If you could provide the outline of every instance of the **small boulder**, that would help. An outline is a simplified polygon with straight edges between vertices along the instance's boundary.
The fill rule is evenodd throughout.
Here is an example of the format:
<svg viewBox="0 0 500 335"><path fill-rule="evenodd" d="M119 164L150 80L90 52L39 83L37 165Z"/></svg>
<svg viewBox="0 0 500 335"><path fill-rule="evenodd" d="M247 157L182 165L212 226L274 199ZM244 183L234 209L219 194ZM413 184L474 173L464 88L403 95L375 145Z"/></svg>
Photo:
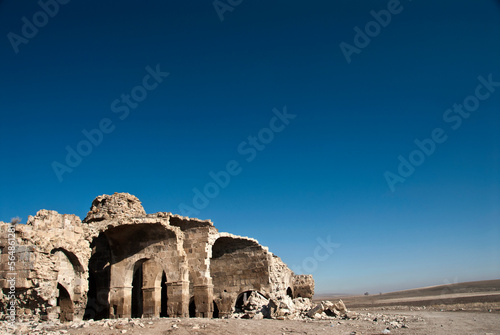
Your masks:
<svg viewBox="0 0 500 335"><path fill-rule="evenodd" d="M314 317L316 313L320 314L321 313L324 311L324 305L321 303L318 304L307 312L307 316L311 317L312 318Z"/></svg>

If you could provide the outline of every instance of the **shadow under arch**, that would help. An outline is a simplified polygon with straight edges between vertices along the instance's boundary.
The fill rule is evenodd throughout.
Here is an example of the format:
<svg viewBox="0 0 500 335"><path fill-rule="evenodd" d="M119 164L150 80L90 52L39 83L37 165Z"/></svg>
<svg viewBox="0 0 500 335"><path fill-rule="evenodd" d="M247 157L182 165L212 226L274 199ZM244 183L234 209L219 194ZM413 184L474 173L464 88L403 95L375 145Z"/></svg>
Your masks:
<svg viewBox="0 0 500 335"><path fill-rule="evenodd" d="M166 281L167 282L166 272L163 269L161 272L161 277L159 285L161 291L160 296L160 317L168 317L168 297Z"/></svg>
<svg viewBox="0 0 500 335"><path fill-rule="evenodd" d="M213 313L212 318L217 318L221 317L219 315L219 309L217 304L214 300L213 303Z"/></svg>
<svg viewBox="0 0 500 335"><path fill-rule="evenodd" d="M153 244L167 240L176 238L176 234L172 229L165 226L160 223L140 223L138 224L125 224L118 226L109 228L103 232L108 239L110 248L113 256L113 263L118 263L132 255L136 254Z"/></svg>
<svg viewBox="0 0 500 335"><path fill-rule="evenodd" d="M59 320L62 322L68 322L73 321L74 315L74 305L69 293L67 289L60 283L57 284L58 294L57 301L56 305L59 307Z"/></svg>
<svg viewBox="0 0 500 335"><path fill-rule="evenodd" d="M144 277L144 269L143 264L150 260L148 258L144 258L135 262L133 270L132 282L131 311L131 318L140 318L143 316L144 308L144 297L143 293Z"/></svg>
<svg viewBox="0 0 500 335"><path fill-rule="evenodd" d="M57 252L62 252L68 259L72 265L74 270L76 274L80 275L85 272L84 268L75 254L61 247L56 248L52 249L50 253L53 255Z"/></svg>
<svg viewBox="0 0 500 335"><path fill-rule="evenodd" d="M195 300L194 296L190 298L189 305L189 317L192 318L196 317L196 307Z"/></svg>
<svg viewBox="0 0 500 335"><path fill-rule="evenodd" d="M88 279L89 283L88 298L84 316L84 320L94 319L95 320L99 320L109 318L109 302L110 282L111 254L110 246L107 238L104 233L100 233L97 237L94 238L91 244L92 254L89 260L88 268L89 270L89 275Z"/></svg>
<svg viewBox="0 0 500 335"><path fill-rule="evenodd" d="M241 312L243 311L243 307L249 299L250 295L254 292L266 299L268 298L265 295L260 292L256 290L246 290L248 291L241 292L237 297L234 303L235 311L237 312Z"/></svg>

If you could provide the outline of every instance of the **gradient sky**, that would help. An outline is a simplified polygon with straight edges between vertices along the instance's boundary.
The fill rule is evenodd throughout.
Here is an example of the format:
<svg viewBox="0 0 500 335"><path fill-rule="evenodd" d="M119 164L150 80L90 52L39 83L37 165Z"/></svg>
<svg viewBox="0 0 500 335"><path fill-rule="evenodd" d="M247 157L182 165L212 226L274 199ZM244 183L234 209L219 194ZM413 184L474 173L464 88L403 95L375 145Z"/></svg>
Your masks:
<svg viewBox="0 0 500 335"><path fill-rule="evenodd" d="M42 208L85 217L92 200L99 195L126 191L139 197L148 213L163 211L186 214L183 205L196 209L191 216L212 220L220 231L254 237L285 261L294 271L314 274L317 293L333 292L348 293L379 292L464 281L500 278L500 87L482 88L482 94L491 93L459 124L442 119L448 109L474 95L482 77L500 83L500 2L492 0L402 0L386 26L372 32L369 43L352 54L348 64L339 45L344 42L353 46L357 27L361 30L375 17L369 12L387 9L395 1L237 1L220 17L211 1L68 1L51 17L43 14L37 1L4 0L0 2L0 146L2 162L0 169L0 220L8 221L16 215L25 220ZM435 128L442 128L446 137L414 172L391 190L385 178L386 171L398 173L399 155L407 159L416 146L414 141L429 138ZM202 191L212 180L209 173L224 170L230 161L238 162L238 173L204 206L193 207L194 188ZM81 161L58 177L53 164L67 165L66 154L87 139L83 132L98 128L104 121L108 130ZM133 109L120 100L122 96L141 93L144 77L157 67L168 74ZM266 128L284 108L295 117L252 155L248 136L271 136ZM36 19L40 27L35 32L27 27Z"/></svg>

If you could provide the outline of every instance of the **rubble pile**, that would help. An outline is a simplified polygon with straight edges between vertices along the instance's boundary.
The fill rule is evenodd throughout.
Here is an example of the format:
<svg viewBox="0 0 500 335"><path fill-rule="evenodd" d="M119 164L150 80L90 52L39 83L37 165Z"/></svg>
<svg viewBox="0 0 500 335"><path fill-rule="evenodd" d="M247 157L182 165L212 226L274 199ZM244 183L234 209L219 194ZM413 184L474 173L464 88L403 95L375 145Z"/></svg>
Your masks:
<svg viewBox="0 0 500 335"><path fill-rule="evenodd" d="M394 315L378 314L380 313L374 314L368 313L366 314L360 314L359 317L360 320L368 321L372 321L375 323L383 324L387 326L387 329L408 328L408 324L411 320L411 322L420 322L425 320L418 317L413 317L402 315Z"/></svg>
<svg viewBox="0 0 500 335"><path fill-rule="evenodd" d="M34 321L24 321L16 322L14 326L9 323L0 321L0 334L12 334L55 335L68 335L72 329L83 329L88 328L94 325L101 327L104 330L117 330L123 334L127 332L126 328L138 329L142 329L149 325L153 324L153 319L141 319L125 318L123 319L108 319L96 321L92 320L66 322L62 323L58 320L50 320L42 322ZM171 321L177 323L181 321L180 319L172 318Z"/></svg>
<svg viewBox="0 0 500 335"><path fill-rule="evenodd" d="M253 319L261 319L266 318L282 320L299 320L310 319L325 320L337 318L350 319L357 319L358 313L352 311L348 311L344 303L340 300L335 303L329 301L325 301L315 304L308 298L297 298L293 299L288 296L273 298L269 299L254 290L240 308L236 308L230 317L232 318Z"/></svg>

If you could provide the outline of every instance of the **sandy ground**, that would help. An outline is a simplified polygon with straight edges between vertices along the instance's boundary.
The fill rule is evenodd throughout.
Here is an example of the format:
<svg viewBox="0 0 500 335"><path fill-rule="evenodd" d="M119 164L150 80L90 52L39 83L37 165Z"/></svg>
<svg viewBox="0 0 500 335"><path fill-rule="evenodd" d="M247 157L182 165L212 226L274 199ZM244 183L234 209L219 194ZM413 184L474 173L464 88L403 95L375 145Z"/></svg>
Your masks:
<svg viewBox="0 0 500 335"><path fill-rule="evenodd" d="M6 322L0 322L0 334L59 335L109 335L114 334L161 335L211 335L228 334L247 335L276 334L280 335L299 334L318 334L367 335L382 334L469 335L478 334L485 335L500 334L500 280L492 280L431 287L369 296L350 296L344 298L348 309L359 313L358 318L353 320L330 318L326 320L277 320L213 319L187 318L125 319L75 322L60 324L52 321L37 323L18 323L15 330L8 328ZM339 298L320 296L314 300L330 300L334 301Z"/></svg>
<svg viewBox="0 0 500 335"><path fill-rule="evenodd" d="M370 311L361 311L358 320L265 320L221 319L203 319L199 318L181 319L164 318L160 319L125 319L97 322L78 322L53 326L49 329L41 325L36 326L32 325L27 328L18 327L17 334L68 334L91 335L99 334L104 335L118 334L159 335L173 334L184 335L203 335L236 334L241 335L282 334L286 335L293 334L384 334L384 330L389 328L391 334L434 334L438 335L463 334L480 334L484 335L495 334L500 334L500 314L492 312L471 312L407 311L378 309ZM391 320L398 320L399 327L404 324L406 328L396 328L390 324ZM3 334L10 334L4 330Z"/></svg>

